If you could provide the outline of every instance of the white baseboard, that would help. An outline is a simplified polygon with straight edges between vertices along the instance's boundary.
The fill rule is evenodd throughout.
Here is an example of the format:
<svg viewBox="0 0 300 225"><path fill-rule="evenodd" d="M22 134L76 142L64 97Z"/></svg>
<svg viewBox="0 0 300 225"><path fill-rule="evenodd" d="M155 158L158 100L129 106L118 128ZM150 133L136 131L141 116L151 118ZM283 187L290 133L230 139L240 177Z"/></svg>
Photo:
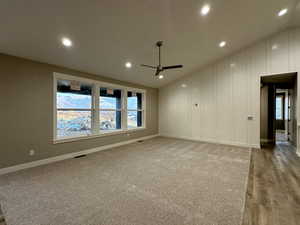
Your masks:
<svg viewBox="0 0 300 225"><path fill-rule="evenodd" d="M219 141L212 139L202 139L194 138L183 136L177 136L161 134L159 136L172 138L176 138L181 139L195 141L204 142L208 143L217 144L227 145L241 147L251 148L255 148L259 149L261 148L259 144L250 144L238 142L223 141Z"/></svg>
<svg viewBox="0 0 300 225"><path fill-rule="evenodd" d="M14 166L4 168L0 169L0 175L1 175L18 171L47 164L64 160L76 157L77 156L89 154L94 153L105 150L136 142L142 140L150 139L159 136L158 134L155 135L147 136L139 138L121 142L90 149L85 150L78 152L71 153L58 156L40 160L35 161Z"/></svg>

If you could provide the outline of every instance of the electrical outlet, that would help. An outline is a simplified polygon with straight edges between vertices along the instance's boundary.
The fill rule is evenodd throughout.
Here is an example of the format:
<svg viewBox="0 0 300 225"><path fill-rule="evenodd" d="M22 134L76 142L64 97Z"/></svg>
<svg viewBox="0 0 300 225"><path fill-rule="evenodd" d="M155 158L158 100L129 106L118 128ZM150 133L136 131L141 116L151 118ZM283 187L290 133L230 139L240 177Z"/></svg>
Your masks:
<svg viewBox="0 0 300 225"><path fill-rule="evenodd" d="M35 155L35 150L31 149L30 151L29 149L29 155L31 156Z"/></svg>
<svg viewBox="0 0 300 225"><path fill-rule="evenodd" d="M252 115L248 115L247 118L249 120L254 120L254 117Z"/></svg>

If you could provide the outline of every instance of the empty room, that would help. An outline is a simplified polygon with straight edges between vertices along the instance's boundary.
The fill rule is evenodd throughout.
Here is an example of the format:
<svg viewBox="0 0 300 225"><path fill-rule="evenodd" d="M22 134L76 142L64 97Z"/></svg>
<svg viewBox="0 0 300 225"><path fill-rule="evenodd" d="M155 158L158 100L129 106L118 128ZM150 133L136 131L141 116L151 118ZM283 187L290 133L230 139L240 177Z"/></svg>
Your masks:
<svg viewBox="0 0 300 225"><path fill-rule="evenodd" d="M51 0L46 1L30 0L1 0L0 5L0 103L1 107L0 156L0 225L300 225L300 89L299 85L300 62L300 0L292 0L123 0Z"/></svg>

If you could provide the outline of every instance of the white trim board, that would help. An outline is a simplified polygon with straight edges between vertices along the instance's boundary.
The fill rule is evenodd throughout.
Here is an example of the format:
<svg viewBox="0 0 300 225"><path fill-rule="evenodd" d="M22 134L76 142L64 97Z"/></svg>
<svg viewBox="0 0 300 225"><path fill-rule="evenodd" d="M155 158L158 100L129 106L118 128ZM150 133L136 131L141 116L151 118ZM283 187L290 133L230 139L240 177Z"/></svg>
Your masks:
<svg viewBox="0 0 300 225"><path fill-rule="evenodd" d="M59 79L74 80L86 83L93 84L97 84L100 86L104 86L109 88L113 88L128 89L128 91L132 91L144 93L148 92L146 90L146 89L137 88L118 84L106 82L94 79L85 78L80 76L72 75L70 75L62 73L54 72L53 74L55 79Z"/></svg>
<svg viewBox="0 0 300 225"><path fill-rule="evenodd" d="M159 136L158 134L155 135L147 136L139 138L121 142L113 144L103 146L85 150L78 152L71 153L65 154L58 156L44 159L31 162L17 165L0 169L0 175L2 175L30 168L48 164L64 160L73 158L77 156L89 154L94 153L105 150L120 146L129 144L142 140L150 139Z"/></svg>
<svg viewBox="0 0 300 225"><path fill-rule="evenodd" d="M223 141L219 141L211 139L201 139L179 136L167 135L161 134L158 136L164 137L175 138L179 139L195 141L208 143L217 144L232 146L243 147L248 148L252 148L261 149L260 145L258 145L252 144L254 145L243 143L237 142Z"/></svg>

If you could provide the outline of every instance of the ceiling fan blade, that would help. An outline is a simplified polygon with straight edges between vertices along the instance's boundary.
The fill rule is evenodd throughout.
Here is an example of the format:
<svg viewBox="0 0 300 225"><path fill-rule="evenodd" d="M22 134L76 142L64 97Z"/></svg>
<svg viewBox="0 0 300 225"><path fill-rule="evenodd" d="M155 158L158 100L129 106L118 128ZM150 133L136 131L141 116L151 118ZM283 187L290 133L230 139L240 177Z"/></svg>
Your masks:
<svg viewBox="0 0 300 225"><path fill-rule="evenodd" d="M157 68L155 66L145 65L146 64L141 64L141 66L155 69Z"/></svg>
<svg viewBox="0 0 300 225"><path fill-rule="evenodd" d="M163 67L163 70L174 69L181 68L184 66L182 65L175 65L171 66L167 66Z"/></svg>

